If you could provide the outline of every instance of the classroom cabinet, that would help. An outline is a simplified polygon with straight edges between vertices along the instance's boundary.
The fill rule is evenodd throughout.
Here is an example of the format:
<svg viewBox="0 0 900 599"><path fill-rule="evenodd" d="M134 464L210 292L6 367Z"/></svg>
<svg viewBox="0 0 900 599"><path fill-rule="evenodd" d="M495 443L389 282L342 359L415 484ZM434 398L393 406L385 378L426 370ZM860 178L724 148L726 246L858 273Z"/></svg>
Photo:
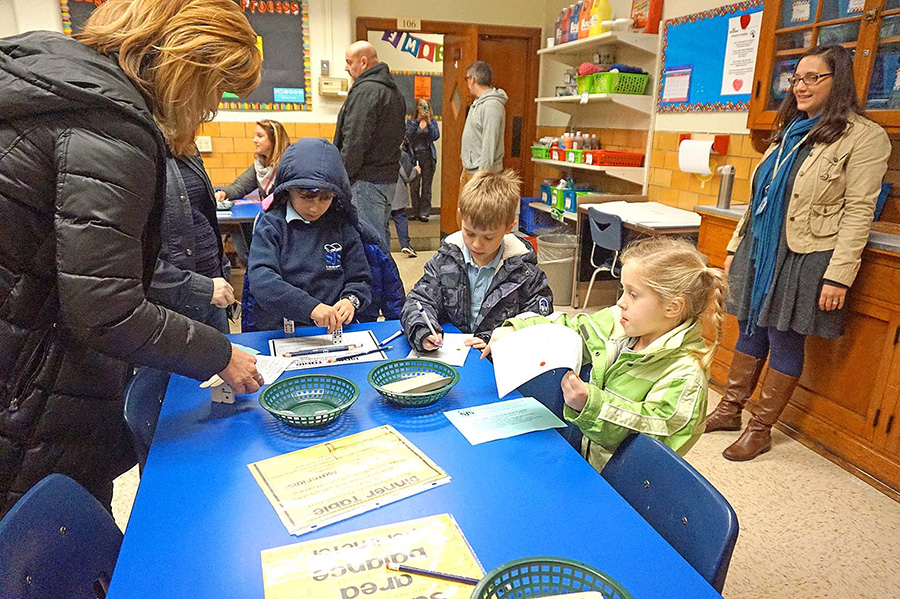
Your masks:
<svg viewBox="0 0 900 599"><path fill-rule="evenodd" d="M845 334L838 339L830 340L813 337L807 338L804 372L788 406L781 417L779 428L896 498L900 498L900 353L900 299L895 292L900 286L900 254L874 249L865 249L860 273L850 292ZM727 243L737 223L737 219L703 213L698 245L713 266L723 267ZM716 354L711 370L711 384L724 388L739 330L737 320L729 315L726 321L723 342ZM707 326L703 334L712 340L713 331Z"/></svg>
<svg viewBox="0 0 900 599"><path fill-rule="evenodd" d="M761 152L768 134L773 128L777 109L789 90L787 79L791 76L802 54L813 46L836 43L848 48L853 53L854 75L860 103L871 118L892 133L900 133L900 0L774 0L765 4L747 127L753 131L754 146Z"/></svg>

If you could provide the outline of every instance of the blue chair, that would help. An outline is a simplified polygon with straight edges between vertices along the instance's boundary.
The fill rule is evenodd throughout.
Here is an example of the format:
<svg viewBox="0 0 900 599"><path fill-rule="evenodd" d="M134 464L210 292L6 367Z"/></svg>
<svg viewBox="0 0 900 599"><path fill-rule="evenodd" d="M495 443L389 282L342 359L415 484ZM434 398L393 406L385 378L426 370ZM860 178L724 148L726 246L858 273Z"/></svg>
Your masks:
<svg viewBox="0 0 900 599"><path fill-rule="evenodd" d="M638 433L629 437L621 444L601 472L605 480L702 576L721 594L739 530L737 516L728 502L701 474L670 448L654 438Z"/></svg>
<svg viewBox="0 0 900 599"><path fill-rule="evenodd" d="M60 474L52 474L43 479L22 496L0 523L0 595L5 599L59 598L74 599L96 599L105 597L122 542L123 536L111 516L94 497L72 479Z"/></svg>
<svg viewBox="0 0 900 599"><path fill-rule="evenodd" d="M146 461L155 431L162 403L168 384L170 374L152 368L144 367L139 369L126 386L124 397L124 415L126 423L131 433L133 445L141 473Z"/></svg>
<svg viewBox="0 0 900 599"><path fill-rule="evenodd" d="M623 228L621 218L615 215L602 212L593 206L588 206L588 220L593 244L590 259L591 266L594 268L584 300L584 307L588 305L592 288L598 274L602 272L608 272L614 277L618 277L618 257L623 245ZM598 248L613 253L611 263L608 259L598 265L595 256Z"/></svg>
<svg viewBox="0 0 900 599"><path fill-rule="evenodd" d="M548 371L526 382L516 389L523 397L534 397L560 419L564 421L564 400L560 382L568 369L560 368ZM582 434L576 424L568 423L566 429L556 429L576 451L581 452ZM591 373L591 363L583 366L579 374L582 380L588 381Z"/></svg>

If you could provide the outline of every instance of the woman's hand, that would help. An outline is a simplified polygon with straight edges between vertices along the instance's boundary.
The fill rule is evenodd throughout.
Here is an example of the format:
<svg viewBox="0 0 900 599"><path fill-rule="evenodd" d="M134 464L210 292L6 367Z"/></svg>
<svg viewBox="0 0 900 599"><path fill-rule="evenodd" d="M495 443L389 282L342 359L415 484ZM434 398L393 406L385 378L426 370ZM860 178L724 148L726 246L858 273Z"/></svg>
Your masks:
<svg viewBox="0 0 900 599"><path fill-rule="evenodd" d="M337 316L340 325L351 323L355 314L355 309L352 303L344 297L333 306Z"/></svg>
<svg viewBox="0 0 900 599"><path fill-rule="evenodd" d="M252 393L258 390L265 382L262 376L258 371L256 367L256 357L237 348L232 345L232 352L231 359L226 369L218 374L232 389L237 394L241 394Z"/></svg>
<svg viewBox="0 0 900 599"><path fill-rule="evenodd" d="M481 359L485 359L490 355L492 346L496 341L516 331L512 326L503 326L495 329L492 333L490 340L483 350L482 349Z"/></svg>
<svg viewBox="0 0 900 599"><path fill-rule="evenodd" d="M825 311L830 311L843 308L845 303L847 289L829 284L823 284L819 300L819 309Z"/></svg>
<svg viewBox="0 0 900 599"><path fill-rule="evenodd" d="M570 370L564 376L561 382L561 387L566 405L578 412L582 411L586 404L588 399L588 386L585 382L581 380L575 372Z"/></svg>
<svg viewBox="0 0 900 599"><path fill-rule="evenodd" d="M423 348L427 351L435 351L441 347L443 342L441 333L436 335L429 335L423 339Z"/></svg>
<svg viewBox="0 0 900 599"><path fill-rule="evenodd" d="M216 201L219 202L224 201L227 199L227 195L225 191L221 190L215 192L214 196Z"/></svg>
<svg viewBox="0 0 900 599"><path fill-rule="evenodd" d="M219 308L225 308L235 303L234 288L223 278L217 277L212 279L214 287L212 297L210 303Z"/></svg>
<svg viewBox="0 0 900 599"><path fill-rule="evenodd" d="M318 326L327 328L328 332L330 333L337 329L339 322L337 312L334 307L327 305L323 303L319 303L313 310L310 315L310 319Z"/></svg>
<svg viewBox="0 0 900 599"><path fill-rule="evenodd" d="M724 264L724 268L723 268L726 278L729 274L729 273L734 256L733 254L729 254L726 258Z"/></svg>

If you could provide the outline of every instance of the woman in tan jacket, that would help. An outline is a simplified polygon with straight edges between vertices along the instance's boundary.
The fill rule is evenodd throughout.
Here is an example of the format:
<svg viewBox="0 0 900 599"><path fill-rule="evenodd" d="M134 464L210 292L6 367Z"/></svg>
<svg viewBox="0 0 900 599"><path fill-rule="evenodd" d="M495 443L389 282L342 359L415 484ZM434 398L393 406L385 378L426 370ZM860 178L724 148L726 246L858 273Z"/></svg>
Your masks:
<svg viewBox="0 0 900 599"><path fill-rule="evenodd" d="M837 45L814 47L802 56L790 81L791 89L778 111L774 139L754 174L751 203L729 244L725 268L733 294L729 311L739 319L740 331L723 399L707 420L706 431L741 430L741 409L754 390L768 354L769 366L758 403L750 406L752 418L740 438L722 453L727 459L740 461L752 459L771 448L770 432L790 398L802 373L806 335L837 339L843 332L846 296L855 279L868 235L891 147L885 131L864 116L858 102L849 51Z"/></svg>

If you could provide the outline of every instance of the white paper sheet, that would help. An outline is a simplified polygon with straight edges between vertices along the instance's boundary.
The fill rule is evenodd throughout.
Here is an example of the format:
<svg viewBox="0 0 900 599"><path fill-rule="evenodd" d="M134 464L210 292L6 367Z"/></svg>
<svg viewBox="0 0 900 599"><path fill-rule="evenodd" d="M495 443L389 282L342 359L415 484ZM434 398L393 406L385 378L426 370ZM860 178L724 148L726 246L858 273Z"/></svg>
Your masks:
<svg viewBox="0 0 900 599"><path fill-rule="evenodd" d="M548 408L532 397L525 397L496 403L444 412L448 419L472 445L552 428L563 428L567 425L553 414Z"/></svg>
<svg viewBox="0 0 900 599"><path fill-rule="evenodd" d="M256 365L257 369L263 377L266 385L273 384L290 365L294 361L290 358L276 357L262 355L258 355Z"/></svg>
<svg viewBox="0 0 900 599"><path fill-rule="evenodd" d="M334 359L378 348L378 343L372 331L358 331L350 332L344 331L340 345L357 345L354 349L350 350L293 357L286 370L295 370L345 364L357 362L366 362L386 360L387 356L382 352L376 352L336 362ZM272 356L282 356L284 353L317 348L326 349L333 346L331 333L317 336L293 337L269 340L269 345Z"/></svg>
<svg viewBox="0 0 900 599"><path fill-rule="evenodd" d="M558 368L568 368L579 374L582 362L583 343L581 336L573 330L558 324L548 323L524 328L502 338L492 344L492 351L496 383L499 397L503 397L526 382L545 372Z"/></svg>
<svg viewBox="0 0 900 599"><path fill-rule="evenodd" d="M631 202L617 201L598 204L594 204L595 208L602 212L619 216L624 222L647 225L661 228L666 227L676 227L695 226L700 227L700 215L694 212L673 207L656 202Z"/></svg>
<svg viewBox="0 0 900 599"><path fill-rule="evenodd" d="M727 37L721 89L721 96L733 95L749 94L751 90L759 41L762 18L762 9L757 12L730 18Z"/></svg>
<svg viewBox="0 0 900 599"><path fill-rule="evenodd" d="M408 358L420 358L437 360L456 367L463 367L467 357L472 349L464 344L467 339L471 339L473 335L461 333L445 333L443 336L443 346L435 352L418 352L414 349L409 353Z"/></svg>

